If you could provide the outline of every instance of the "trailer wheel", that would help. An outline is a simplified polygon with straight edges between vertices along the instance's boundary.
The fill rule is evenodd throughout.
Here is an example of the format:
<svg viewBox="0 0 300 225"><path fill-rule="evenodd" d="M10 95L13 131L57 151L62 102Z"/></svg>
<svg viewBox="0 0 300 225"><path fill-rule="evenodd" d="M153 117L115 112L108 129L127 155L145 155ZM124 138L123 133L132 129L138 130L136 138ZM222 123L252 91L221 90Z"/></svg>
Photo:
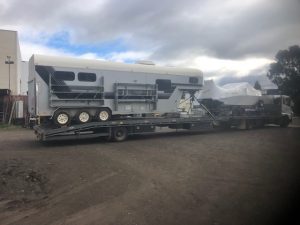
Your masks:
<svg viewBox="0 0 300 225"><path fill-rule="evenodd" d="M112 133L113 140L118 142L126 140L126 139L128 136L128 131L126 127L115 127L117 128L113 128Z"/></svg>
<svg viewBox="0 0 300 225"><path fill-rule="evenodd" d="M54 121L55 124L60 126L64 126L69 124L71 120L70 116L67 112L63 111L59 111L55 113L53 117Z"/></svg>
<svg viewBox="0 0 300 225"><path fill-rule="evenodd" d="M105 108L102 108L104 109L100 109L96 114L98 122L99 121L106 121L110 120L111 116L111 113L109 109Z"/></svg>
<svg viewBox="0 0 300 225"><path fill-rule="evenodd" d="M91 118L91 117L88 111L79 111L76 116L76 121L82 124L85 123L86 123L90 122Z"/></svg>

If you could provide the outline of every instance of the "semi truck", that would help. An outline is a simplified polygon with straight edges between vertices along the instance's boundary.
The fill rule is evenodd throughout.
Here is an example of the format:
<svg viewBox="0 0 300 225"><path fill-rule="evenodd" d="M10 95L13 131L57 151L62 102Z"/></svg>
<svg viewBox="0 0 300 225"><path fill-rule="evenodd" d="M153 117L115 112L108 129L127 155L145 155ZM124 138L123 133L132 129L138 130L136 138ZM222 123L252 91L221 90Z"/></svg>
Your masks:
<svg viewBox="0 0 300 225"><path fill-rule="evenodd" d="M227 84L221 87L217 85L211 80L205 80L203 90L201 90L198 96L199 101L214 115L217 117L225 117L253 116L257 116L257 121L253 121L259 124L276 124L285 127L292 121L293 114L292 107L292 102L289 96L283 95L263 95L260 90L254 89L250 84L245 82L239 83L233 83ZM252 123L246 123L247 126L256 125ZM231 125L233 121L229 121L225 124ZM262 115L265 119L259 119Z"/></svg>
<svg viewBox="0 0 300 225"><path fill-rule="evenodd" d="M249 129L263 126L270 123L286 127L292 119L291 103L288 96L276 95L269 96L261 95L250 103L244 104L232 104L232 99L228 101L198 96L204 90L203 83L203 76L200 70L163 67L156 66L151 63L128 64L105 62L94 60L73 59L62 57L52 57L34 55L30 61L29 102L29 110L31 117L36 119L37 123L33 128L39 141L43 141L105 137L108 140L123 141L130 135L154 133L164 128L194 132L224 128L230 128Z"/></svg>

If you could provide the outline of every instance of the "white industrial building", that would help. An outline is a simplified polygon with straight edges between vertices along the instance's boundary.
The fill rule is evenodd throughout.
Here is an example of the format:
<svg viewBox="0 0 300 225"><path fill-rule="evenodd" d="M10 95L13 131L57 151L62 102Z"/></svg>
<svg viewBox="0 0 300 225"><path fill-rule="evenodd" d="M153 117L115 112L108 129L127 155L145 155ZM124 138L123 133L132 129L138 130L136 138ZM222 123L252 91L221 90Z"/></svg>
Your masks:
<svg viewBox="0 0 300 225"><path fill-rule="evenodd" d="M0 30L0 122L9 122L10 124L11 119L24 118L27 112L26 108L27 96L26 98L28 86L27 84L28 76L28 62L22 61L17 31L5 30Z"/></svg>
<svg viewBox="0 0 300 225"><path fill-rule="evenodd" d="M0 30L0 90L11 90L11 95L17 95L21 93L20 84L22 83L21 78L21 56L19 42L18 38L18 34L16 31L4 30Z"/></svg>

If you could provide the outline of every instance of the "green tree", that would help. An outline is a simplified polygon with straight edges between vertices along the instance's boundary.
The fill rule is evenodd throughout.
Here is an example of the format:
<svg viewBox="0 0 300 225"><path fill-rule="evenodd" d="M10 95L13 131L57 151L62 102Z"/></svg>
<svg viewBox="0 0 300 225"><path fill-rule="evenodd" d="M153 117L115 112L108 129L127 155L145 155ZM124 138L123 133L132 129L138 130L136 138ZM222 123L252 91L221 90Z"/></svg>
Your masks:
<svg viewBox="0 0 300 225"><path fill-rule="evenodd" d="M257 90L262 90L262 89L260 84L257 80L254 85L254 88Z"/></svg>
<svg viewBox="0 0 300 225"><path fill-rule="evenodd" d="M268 76L271 80L273 82L277 85L281 93L290 96L295 104L294 107L294 112L300 114L300 47L297 45L289 47L287 50L279 50L275 57L276 62L271 64L269 69Z"/></svg>

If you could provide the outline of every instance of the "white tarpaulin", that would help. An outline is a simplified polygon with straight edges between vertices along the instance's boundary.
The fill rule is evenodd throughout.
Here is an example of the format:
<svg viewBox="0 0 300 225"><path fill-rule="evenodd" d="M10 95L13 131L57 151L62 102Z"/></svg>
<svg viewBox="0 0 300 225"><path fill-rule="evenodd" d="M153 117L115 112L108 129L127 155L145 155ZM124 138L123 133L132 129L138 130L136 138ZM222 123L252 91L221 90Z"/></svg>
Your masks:
<svg viewBox="0 0 300 225"><path fill-rule="evenodd" d="M238 83L233 83L227 84L223 86L217 86L214 82L213 80L206 80L208 81L204 81L204 85L198 96L198 99L211 99L218 100L224 102L224 104L233 105L252 105L258 102L259 101L259 97L262 96L261 91L254 89L250 84L246 82Z"/></svg>

